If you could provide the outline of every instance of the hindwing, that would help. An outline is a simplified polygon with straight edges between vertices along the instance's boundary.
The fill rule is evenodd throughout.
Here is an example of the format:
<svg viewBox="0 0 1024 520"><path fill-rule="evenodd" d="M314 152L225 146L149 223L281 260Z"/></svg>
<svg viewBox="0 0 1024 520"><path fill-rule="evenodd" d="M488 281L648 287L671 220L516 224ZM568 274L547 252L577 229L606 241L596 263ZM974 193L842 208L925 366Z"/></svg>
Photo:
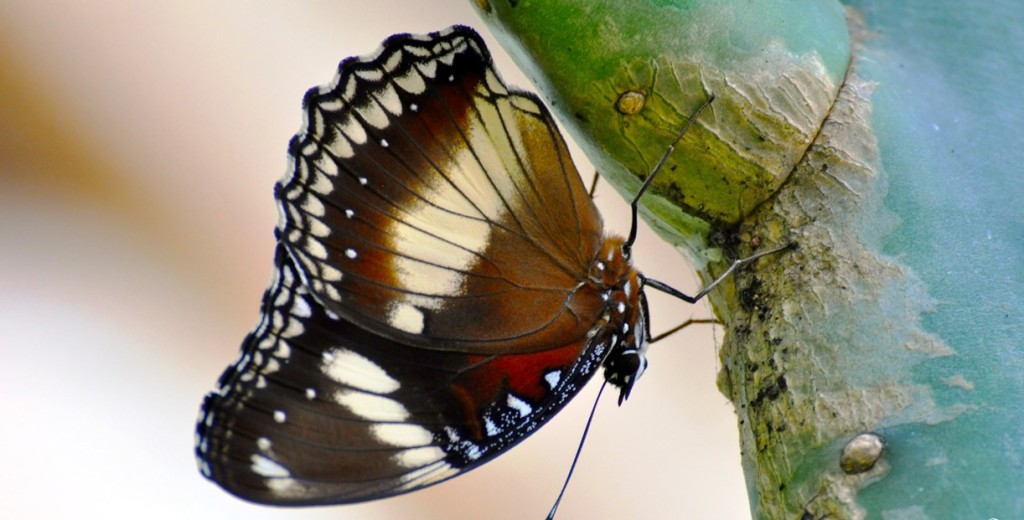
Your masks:
<svg viewBox="0 0 1024 520"><path fill-rule="evenodd" d="M277 250L275 279L264 295L262 319L256 329L243 341L241 358L222 375L217 390L205 398L198 423L196 452L202 473L235 495L260 503L295 505L347 503L387 497L437 483L487 462L523 439L559 411L596 371L608 347L608 336L599 335L536 353L483 355L419 348L380 337L321 306L303 283L295 262L282 246Z"/></svg>

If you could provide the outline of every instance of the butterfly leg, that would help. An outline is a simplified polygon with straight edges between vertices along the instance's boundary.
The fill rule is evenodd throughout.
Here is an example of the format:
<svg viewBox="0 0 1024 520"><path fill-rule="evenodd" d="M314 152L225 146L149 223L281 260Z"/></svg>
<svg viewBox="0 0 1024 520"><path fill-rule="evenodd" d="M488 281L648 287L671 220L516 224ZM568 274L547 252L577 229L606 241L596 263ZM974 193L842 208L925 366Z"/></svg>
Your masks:
<svg viewBox="0 0 1024 520"><path fill-rule="evenodd" d="M600 173L595 169L594 175L592 179L588 193L590 199L593 199L595 195L597 186L600 178Z"/></svg>
<svg viewBox="0 0 1024 520"><path fill-rule="evenodd" d="M700 300L725 279L738 267L751 262L765 256L776 253L791 247L796 243L787 243L785 245L759 252L745 258L736 260L728 269L694 296L687 295L672 287L656 280L644 277L644 285L660 291L692 304Z"/></svg>
<svg viewBox="0 0 1024 520"><path fill-rule="evenodd" d="M702 318L696 319L692 318L686 320L678 325L651 338L649 343L655 343L662 340L691 325L698 324L721 324L719 320L711 318Z"/></svg>

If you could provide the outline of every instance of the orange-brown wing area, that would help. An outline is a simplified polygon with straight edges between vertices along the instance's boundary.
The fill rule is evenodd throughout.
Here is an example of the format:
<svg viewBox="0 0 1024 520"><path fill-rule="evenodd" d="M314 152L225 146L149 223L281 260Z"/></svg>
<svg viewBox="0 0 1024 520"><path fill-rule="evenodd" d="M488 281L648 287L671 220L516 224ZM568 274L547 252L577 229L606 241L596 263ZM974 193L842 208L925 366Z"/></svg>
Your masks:
<svg viewBox="0 0 1024 520"><path fill-rule="evenodd" d="M276 188L280 211L278 233L316 299L327 309L364 328L403 343L484 355L548 350L582 339L604 310L599 294L581 285L601 244L602 224L549 113L534 95L508 90L495 73L481 39L468 28L454 28L428 38L402 36L390 38L376 57L343 61L335 83L306 94L306 127L291 141L292 168Z"/></svg>
<svg viewBox="0 0 1024 520"><path fill-rule="evenodd" d="M207 396L198 422L196 454L201 471L228 491L247 500L280 505L303 505L359 502L404 493L443 481L487 462L528 436L564 406L596 371L607 348L607 331L602 330L592 339L536 353L512 355L482 356L410 346L376 335L321 307L305 287L290 255L281 246L276 257L277 272L263 299L263 318L244 342L241 358L221 376L218 390Z"/></svg>

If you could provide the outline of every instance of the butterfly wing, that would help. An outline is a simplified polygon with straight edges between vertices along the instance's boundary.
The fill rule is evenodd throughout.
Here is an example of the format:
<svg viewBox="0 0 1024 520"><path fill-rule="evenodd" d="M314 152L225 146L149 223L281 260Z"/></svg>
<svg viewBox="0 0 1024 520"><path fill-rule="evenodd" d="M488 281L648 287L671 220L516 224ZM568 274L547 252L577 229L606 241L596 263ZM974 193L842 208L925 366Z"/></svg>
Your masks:
<svg viewBox="0 0 1024 520"><path fill-rule="evenodd" d="M583 337L593 326L602 304L597 293L581 290L602 239L601 220L585 190L551 116L535 96L507 89L495 72L483 41L469 28L455 27L425 36L398 35L387 40L377 56L344 60L334 83L311 91L305 96L305 127L291 142L292 168L277 187L280 214L278 233L315 300L330 311L359 326L402 343L486 355L553 349Z"/></svg>
<svg viewBox="0 0 1024 520"><path fill-rule="evenodd" d="M445 480L482 464L511 447L552 417L596 371L609 344L604 334L540 352L491 356L418 348L387 339L362 328L321 306L303 283L292 256L279 245L274 280L264 295L262 321L244 341L241 358L222 375L218 389L205 398L198 424L196 452L201 472L235 495L252 501L282 505L305 505L356 502L400 494Z"/></svg>
<svg viewBox="0 0 1024 520"><path fill-rule="evenodd" d="M483 42L471 29L456 27L426 36L392 36L375 57L344 60L334 83L307 93L305 127L290 143L291 169L275 188L280 213L274 279L264 296L261 323L243 342L241 358L221 376L217 390L205 398L197 428L196 454L202 473L238 496L258 502L287 505L343 503L382 498L439 482L486 462L516 444L555 414L597 370L611 343L606 298L587 278L601 246L601 221L585 191L551 117L534 95L508 90L495 73Z"/></svg>

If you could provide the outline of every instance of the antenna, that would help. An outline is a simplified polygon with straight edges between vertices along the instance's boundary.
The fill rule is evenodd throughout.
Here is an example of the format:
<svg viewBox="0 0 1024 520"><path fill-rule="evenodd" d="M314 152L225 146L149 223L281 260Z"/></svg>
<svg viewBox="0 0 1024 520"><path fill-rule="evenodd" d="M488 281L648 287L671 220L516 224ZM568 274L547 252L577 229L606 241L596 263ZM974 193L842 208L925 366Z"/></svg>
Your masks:
<svg viewBox="0 0 1024 520"><path fill-rule="evenodd" d="M638 229L638 202L650 185L657 174L661 169L675 148L685 135L694 122L715 99L713 92L708 98L687 121L680 132L673 141L667 148L651 172L644 181L631 202L631 210L632 216L631 229L627 239L623 247L624 252L628 258L632 246L635 241Z"/></svg>
<svg viewBox="0 0 1024 520"><path fill-rule="evenodd" d="M596 410L599 401L608 382L604 381L600 387L591 410L587 421L579 444L567 475L564 483L553 505L545 520L553 520L561 500L564 495L581 453L592 423Z"/></svg>

